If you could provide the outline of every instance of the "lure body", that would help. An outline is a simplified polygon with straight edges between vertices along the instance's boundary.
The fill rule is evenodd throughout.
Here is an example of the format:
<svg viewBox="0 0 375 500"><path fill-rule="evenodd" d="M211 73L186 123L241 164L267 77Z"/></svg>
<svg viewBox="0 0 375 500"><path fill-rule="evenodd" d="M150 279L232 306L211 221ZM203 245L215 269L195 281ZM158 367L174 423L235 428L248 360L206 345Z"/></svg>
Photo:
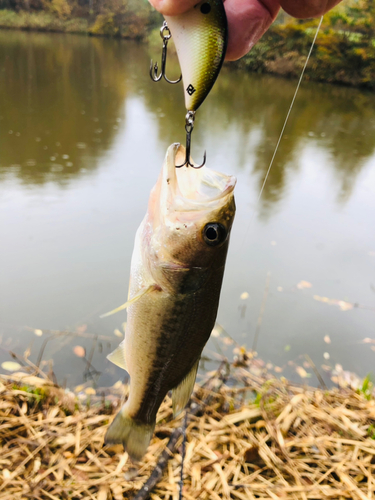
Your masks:
<svg viewBox="0 0 375 500"><path fill-rule="evenodd" d="M217 78L224 60L227 46L228 34L227 20L222 0L202 0L192 10L178 16L165 17L176 47L182 73L186 107L188 111L196 111L208 95Z"/></svg>

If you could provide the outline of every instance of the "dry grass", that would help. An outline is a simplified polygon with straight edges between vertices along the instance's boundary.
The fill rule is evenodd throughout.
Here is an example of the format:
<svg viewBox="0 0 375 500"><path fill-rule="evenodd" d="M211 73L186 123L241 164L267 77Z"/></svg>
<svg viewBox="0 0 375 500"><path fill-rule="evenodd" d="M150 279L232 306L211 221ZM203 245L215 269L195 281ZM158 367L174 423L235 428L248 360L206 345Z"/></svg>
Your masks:
<svg viewBox="0 0 375 500"><path fill-rule="evenodd" d="M214 388L198 389L193 401L201 407L199 414L190 417L187 430L186 456L184 466L184 499L281 499L372 499L375 493L375 442L371 426L375 424L375 402L349 389L323 391L290 384L286 381L256 377L246 368L235 368L232 374L244 387L233 388L223 385L217 393ZM29 379L16 385L7 378L0 385L1 396L0 409L0 499L44 499L48 500L77 499L98 500L132 498L152 473L174 429L181 425L183 419L172 420L170 398L162 405L154 438L135 478L128 481L134 467L120 447L103 447L103 437L117 407L101 404L77 408L75 397L39 378ZM174 455L169 462L160 481L151 493L152 500L178 500L178 485L181 462L181 437ZM26 381L42 387L30 392L25 385Z"/></svg>

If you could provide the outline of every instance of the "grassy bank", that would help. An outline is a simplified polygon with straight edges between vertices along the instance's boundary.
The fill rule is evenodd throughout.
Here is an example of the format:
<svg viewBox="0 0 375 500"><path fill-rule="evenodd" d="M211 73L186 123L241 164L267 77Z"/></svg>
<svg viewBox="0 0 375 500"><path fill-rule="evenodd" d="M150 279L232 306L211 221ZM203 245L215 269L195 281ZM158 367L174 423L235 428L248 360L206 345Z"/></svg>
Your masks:
<svg viewBox="0 0 375 500"><path fill-rule="evenodd" d="M160 24L161 16L153 10L147 0L58 0L0 0L0 28L7 29L16 29L55 32L75 33L136 39L144 39L151 30Z"/></svg>
<svg viewBox="0 0 375 500"><path fill-rule="evenodd" d="M365 24L349 25L339 20L334 22L333 13L325 18L315 44L304 78L310 80L367 88L371 90L375 89L375 35L372 27L367 29ZM239 68L260 73L269 73L291 78L299 78L313 40L318 23L317 19L304 22L290 19L284 23L275 25L266 33L258 44L242 59L233 65Z"/></svg>
<svg viewBox="0 0 375 500"><path fill-rule="evenodd" d="M146 0L56 0L16 0L16 8L8 9L14 0L0 0L0 28L65 32L136 39L146 39L160 43L159 30L161 23L161 16L152 9ZM305 79L375 89L375 0L351 0L340 5L324 16L323 23L305 75ZM238 62L231 63L233 67L252 72L277 74L289 78L299 78L316 31L318 20L300 21L281 14L276 22L250 52Z"/></svg>
<svg viewBox="0 0 375 500"><path fill-rule="evenodd" d="M221 368L196 389L188 415L186 451L184 462L184 498L205 500L227 498L243 500L258 498L285 498L297 500L335 498L372 498L375 492L374 473L375 439L375 407L373 398L366 390L310 388L275 379L257 366L256 360L246 357L231 365L223 362ZM19 373L0 377L0 440L1 450L0 499L27 498L70 500L86 499L117 500L125 498L163 500L177 498L182 457L182 432L183 416L173 420L171 399L167 398L160 409L154 436L145 457L136 469L120 446L103 446L103 440L107 427L121 404L120 396L127 393L127 387L118 382L113 388L85 391L92 401L80 402L74 394L55 386L48 378Z"/></svg>
<svg viewBox="0 0 375 500"><path fill-rule="evenodd" d="M5 29L14 29L38 31L76 33L85 34L89 33L90 28L88 20L84 18L75 18L71 19L67 18L60 18L54 14L42 11L34 12L28 12L24 11L16 12L12 10L5 9L0 11L0 28Z"/></svg>

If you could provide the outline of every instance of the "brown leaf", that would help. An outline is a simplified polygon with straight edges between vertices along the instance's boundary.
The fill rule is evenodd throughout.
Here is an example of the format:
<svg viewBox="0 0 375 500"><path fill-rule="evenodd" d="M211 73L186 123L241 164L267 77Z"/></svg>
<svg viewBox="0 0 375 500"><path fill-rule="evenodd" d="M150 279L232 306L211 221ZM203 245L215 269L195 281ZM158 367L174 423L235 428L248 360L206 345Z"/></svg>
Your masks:
<svg viewBox="0 0 375 500"><path fill-rule="evenodd" d="M322 297L317 295L313 295L314 300L325 303L329 305L335 305L339 307L342 311L346 311L350 310L354 308L354 304L344 301L336 299L331 299L327 297Z"/></svg>
<svg viewBox="0 0 375 500"><path fill-rule="evenodd" d="M229 337L224 337L223 339L223 343L226 345L232 345L234 343L233 339L232 339Z"/></svg>
<svg viewBox="0 0 375 500"><path fill-rule="evenodd" d="M373 339L366 337L368 338L364 338L362 342L365 343L375 343L375 339Z"/></svg>
<svg viewBox="0 0 375 500"><path fill-rule="evenodd" d="M73 476L79 481L89 481L89 477L87 473L83 471L76 469L72 469L71 471Z"/></svg>
<svg viewBox="0 0 375 500"><path fill-rule="evenodd" d="M86 353L86 351L84 347L80 346L75 346L73 349L74 354L78 357L83 358L85 357Z"/></svg>
<svg viewBox="0 0 375 500"><path fill-rule="evenodd" d="M322 365L321 366L323 370L328 372L331 371L332 367L324 364Z"/></svg>
<svg viewBox="0 0 375 500"><path fill-rule="evenodd" d="M297 288L300 289L304 289L313 287L311 286L313 285L309 282L303 280L301 281L297 284Z"/></svg>
<svg viewBox="0 0 375 500"><path fill-rule="evenodd" d="M298 375L302 378L307 378L311 376L309 373L307 373L305 369L301 366L296 366L296 371Z"/></svg>
<svg viewBox="0 0 375 500"><path fill-rule="evenodd" d="M259 463L263 461L259 454L259 448L256 446L252 446L245 451L244 455L244 459L246 463L250 463L254 464Z"/></svg>

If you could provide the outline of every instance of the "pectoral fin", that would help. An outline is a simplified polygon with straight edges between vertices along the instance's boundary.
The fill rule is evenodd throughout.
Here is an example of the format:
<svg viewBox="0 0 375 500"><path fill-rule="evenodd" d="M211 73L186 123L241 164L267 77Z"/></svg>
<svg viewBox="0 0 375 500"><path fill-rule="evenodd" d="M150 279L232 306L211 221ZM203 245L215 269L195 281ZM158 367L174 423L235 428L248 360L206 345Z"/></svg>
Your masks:
<svg viewBox="0 0 375 500"><path fill-rule="evenodd" d="M111 353L107 355L107 359L117 366L127 371L127 367L125 358L124 341L125 343L124 339L115 350Z"/></svg>
<svg viewBox="0 0 375 500"><path fill-rule="evenodd" d="M173 389L172 394L172 399L173 413L175 417L184 409L188 402L193 391L197 372L199 364L199 359L198 359L191 370L183 380L177 387Z"/></svg>
<svg viewBox="0 0 375 500"><path fill-rule="evenodd" d="M111 311L100 316L100 318L103 318L114 314L120 311L125 309L136 302L142 297L148 293L160 289L156 284L149 285L151 286L141 288L141 290L132 298L122 305L115 309Z"/></svg>

